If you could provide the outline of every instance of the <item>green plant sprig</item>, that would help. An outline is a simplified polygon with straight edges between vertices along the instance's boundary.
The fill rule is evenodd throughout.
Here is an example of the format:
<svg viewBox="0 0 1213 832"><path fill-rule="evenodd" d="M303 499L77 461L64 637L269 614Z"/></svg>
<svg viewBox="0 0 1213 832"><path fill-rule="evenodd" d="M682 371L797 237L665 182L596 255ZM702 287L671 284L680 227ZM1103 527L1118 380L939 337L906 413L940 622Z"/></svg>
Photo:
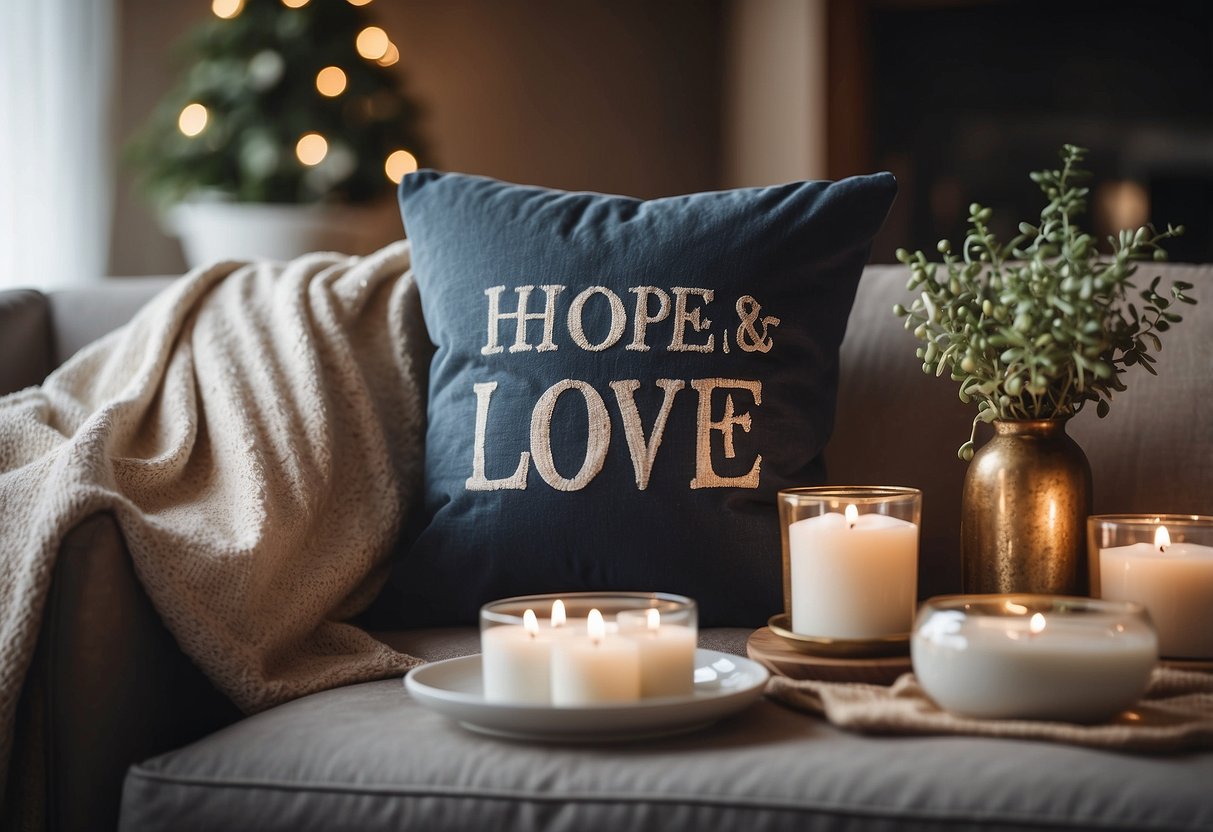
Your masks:
<svg viewBox="0 0 1213 832"><path fill-rule="evenodd" d="M1151 225L1109 236L1110 255L1101 255L1093 236L1080 230L1075 218L1086 211L1089 173L1080 167L1087 150L1068 144L1061 149L1062 168L1031 173L1047 199L1038 224L1019 223L1019 234L1003 245L990 230L991 209L974 202L970 207L968 233L958 253L946 239L936 245L943 263L931 262L922 251L897 250L897 258L911 268L907 288L918 293L908 307L898 304L893 311L924 345L917 349L924 373L946 374L959 383L959 396L965 403L976 401L978 410L969 439L957 452L961 459L971 459L978 422L1069 417L1094 400L1099 417L1107 415L1112 394L1126 389L1121 376L1135 364L1156 375L1154 354L1162 348L1160 334L1182 320L1174 304L1196 304L1186 293L1193 285L1176 280L1165 294L1159 292L1160 274L1139 292L1141 308L1128 299L1136 287L1131 281L1141 260L1166 261L1162 242L1183 233L1183 228L1169 225L1161 234Z"/></svg>

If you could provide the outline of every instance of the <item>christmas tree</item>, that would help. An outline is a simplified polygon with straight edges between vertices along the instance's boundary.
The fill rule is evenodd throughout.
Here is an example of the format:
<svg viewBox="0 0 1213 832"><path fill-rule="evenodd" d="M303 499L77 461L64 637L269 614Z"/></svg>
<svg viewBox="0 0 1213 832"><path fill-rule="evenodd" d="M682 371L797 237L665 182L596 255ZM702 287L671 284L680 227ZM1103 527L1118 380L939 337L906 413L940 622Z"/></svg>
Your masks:
<svg viewBox="0 0 1213 832"><path fill-rule="evenodd" d="M371 0L212 0L213 18L198 26L183 43L184 73L128 147L129 160L140 170L142 185L157 202L168 205L191 197L253 202L292 203L321 202L364 203L389 195L395 182L416 168L421 149L418 107L403 93L398 72L392 68L400 54L384 30L373 23L365 7Z"/></svg>

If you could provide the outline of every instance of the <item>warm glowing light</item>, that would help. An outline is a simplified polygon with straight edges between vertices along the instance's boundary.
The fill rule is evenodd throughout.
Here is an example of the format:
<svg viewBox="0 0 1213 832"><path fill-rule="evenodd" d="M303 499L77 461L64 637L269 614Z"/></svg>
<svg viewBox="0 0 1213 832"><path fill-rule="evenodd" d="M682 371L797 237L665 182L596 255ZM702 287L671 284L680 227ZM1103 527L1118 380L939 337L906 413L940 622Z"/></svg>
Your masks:
<svg viewBox="0 0 1213 832"><path fill-rule="evenodd" d="M395 183L399 183L404 175L414 172L418 169L418 162L414 155L407 151L400 149L390 154L385 163L385 171L388 178Z"/></svg>
<svg viewBox="0 0 1213 832"><path fill-rule="evenodd" d="M383 58L387 53L390 41L385 31L377 26L371 26L361 30L356 39L356 47L359 54L369 60L377 60Z"/></svg>
<svg viewBox="0 0 1213 832"><path fill-rule="evenodd" d="M1004 607L1007 612L1018 615L1022 615L1028 613L1028 609L1026 606L1008 600L1004 602Z"/></svg>
<svg viewBox="0 0 1213 832"><path fill-rule="evenodd" d="M660 614L658 610L653 608L646 609L646 626L649 631L657 631L660 627Z"/></svg>
<svg viewBox="0 0 1213 832"><path fill-rule="evenodd" d="M309 0L282 0L283 5L289 8L302 8L308 4Z"/></svg>
<svg viewBox="0 0 1213 832"><path fill-rule="evenodd" d="M849 526L853 528L857 521L859 514L857 508L854 504L847 504L845 511L845 518Z"/></svg>
<svg viewBox="0 0 1213 832"><path fill-rule="evenodd" d="M376 61L378 64L385 67L391 66L395 64L399 61L400 54L398 49L394 43L389 43L388 48L384 55Z"/></svg>
<svg viewBox="0 0 1213 832"><path fill-rule="evenodd" d="M1034 613L1029 621L1029 631L1033 634L1038 634L1044 630L1046 626L1046 620L1043 614L1039 613Z"/></svg>
<svg viewBox="0 0 1213 832"><path fill-rule="evenodd" d="M602 614L598 609L595 608L590 610L587 622L587 633L590 639L595 642L601 641L605 636L605 623Z"/></svg>
<svg viewBox="0 0 1213 832"><path fill-rule="evenodd" d="M1156 531L1154 538L1154 546L1161 552L1165 552L1166 548L1171 544L1169 533L1165 526L1160 525Z"/></svg>
<svg viewBox="0 0 1213 832"><path fill-rule="evenodd" d="M529 608L525 610L523 617L523 625L526 632L533 638L537 635L539 630L537 617L533 610Z"/></svg>
<svg viewBox="0 0 1213 832"><path fill-rule="evenodd" d="M179 128L183 134L189 137L195 137L204 130L208 121L208 111L202 104L194 102L188 105L181 111L178 121Z"/></svg>
<svg viewBox="0 0 1213 832"><path fill-rule="evenodd" d="M1095 191L1094 208L1097 218L1111 233L1122 229L1135 229L1148 222L1150 211L1150 197L1148 192L1140 183L1129 180L1104 182Z"/></svg>
<svg viewBox="0 0 1213 832"><path fill-rule="evenodd" d="M212 10L215 15L222 19L231 19L238 15L241 11L244 4L244 0L213 0L212 5Z"/></svg>
<svg viewBox="0 0 1213 832"><path fill-rule="evenodd" d="M327 66L318 72L316 79L316 88L323 96L334 97L341 94L347 87L347 78L345 72L337 66Z"/></svg>
<svg viewBox="0 0 1213 832"><path fill-rule="evenodd" d="M311 167L323 161L328 151L328 144L324 137L317 133L307 133L299 139L296 146L296 154L300 162Z"/></svg>
<svg viewBox="0 0 1213 832"><path fill-rule="evenodd" d="M562 600L558 599L552 604L551 621L551 626L554 628L563 627L566 622L566 613L565 606Z"/></svg>
<svg viewBox="0 0 1213 832"><path fill-rule="evenodd" d="M356 6L364 6L369 4L373 0L347 0L351 5Z"/></svg>

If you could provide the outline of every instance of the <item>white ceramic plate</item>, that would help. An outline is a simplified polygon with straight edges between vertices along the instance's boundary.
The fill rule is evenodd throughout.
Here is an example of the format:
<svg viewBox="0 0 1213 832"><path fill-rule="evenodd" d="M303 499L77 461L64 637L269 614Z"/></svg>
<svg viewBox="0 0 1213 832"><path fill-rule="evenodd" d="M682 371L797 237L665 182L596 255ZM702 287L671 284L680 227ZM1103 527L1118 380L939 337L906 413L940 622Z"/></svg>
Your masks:
<svg viewBox="0 0 1213 832"><path fill-rule="evenodd" d="M412 669L404 679L404 686L417 701L453 719L472 731L509 738L563 742L609 742L628 741L697 730L746 707L760 697L770 674L764 667L746 658L713 650L697 649L694 692L689 696L652 699L615 705L563 707L486 703L482 689L480 654L431 663Z"/></svg>

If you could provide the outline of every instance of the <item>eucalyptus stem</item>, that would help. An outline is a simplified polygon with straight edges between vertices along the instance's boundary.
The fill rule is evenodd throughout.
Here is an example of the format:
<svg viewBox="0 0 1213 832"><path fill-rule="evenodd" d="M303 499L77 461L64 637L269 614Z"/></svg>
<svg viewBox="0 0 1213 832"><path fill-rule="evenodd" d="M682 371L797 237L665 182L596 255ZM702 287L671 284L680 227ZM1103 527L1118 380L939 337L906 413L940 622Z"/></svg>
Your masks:
<svg viewBox="0 0 1213 832"><path fill-rule="evenodd" d="M1020 234L1002 245L990 229L991 209L974 202L969 209L969 229L958 255L947 239L935 246L943 262L931 262L922 251L897 250L897 258L911 268L907 288L917 294L908 306L898 304L893 311L922 343L917 351L924 373L949 376L958 383L960 400L978 404L971 437L957 452L965 460L972 458L977 424L998 419L1055 418L1073 415L1092 400L1100 417L1106 416L1113 393L1126 389L1121 377L1129 366L1139 365L1156 374L1154 353L1162 349L1160 334L1182 320L1174 304L1195 304L1191 284L1175 280L1166 296L1157 292L1162 275L1155 275L1146 289L1138 290L1132 281L1141 260L1165 261L1162 242L1184 233L1181 225L1158 232L1151 224L1109 236L1110 253L1100 254L1096 240L1074 221L1087 209L1089 172L1081 167L1087 150L1064 144L1061 168L1030 173L1047 200L1037 225L1019 223ZM1141 300L1140 310L1129 298L1134 291Z"/></svg>

